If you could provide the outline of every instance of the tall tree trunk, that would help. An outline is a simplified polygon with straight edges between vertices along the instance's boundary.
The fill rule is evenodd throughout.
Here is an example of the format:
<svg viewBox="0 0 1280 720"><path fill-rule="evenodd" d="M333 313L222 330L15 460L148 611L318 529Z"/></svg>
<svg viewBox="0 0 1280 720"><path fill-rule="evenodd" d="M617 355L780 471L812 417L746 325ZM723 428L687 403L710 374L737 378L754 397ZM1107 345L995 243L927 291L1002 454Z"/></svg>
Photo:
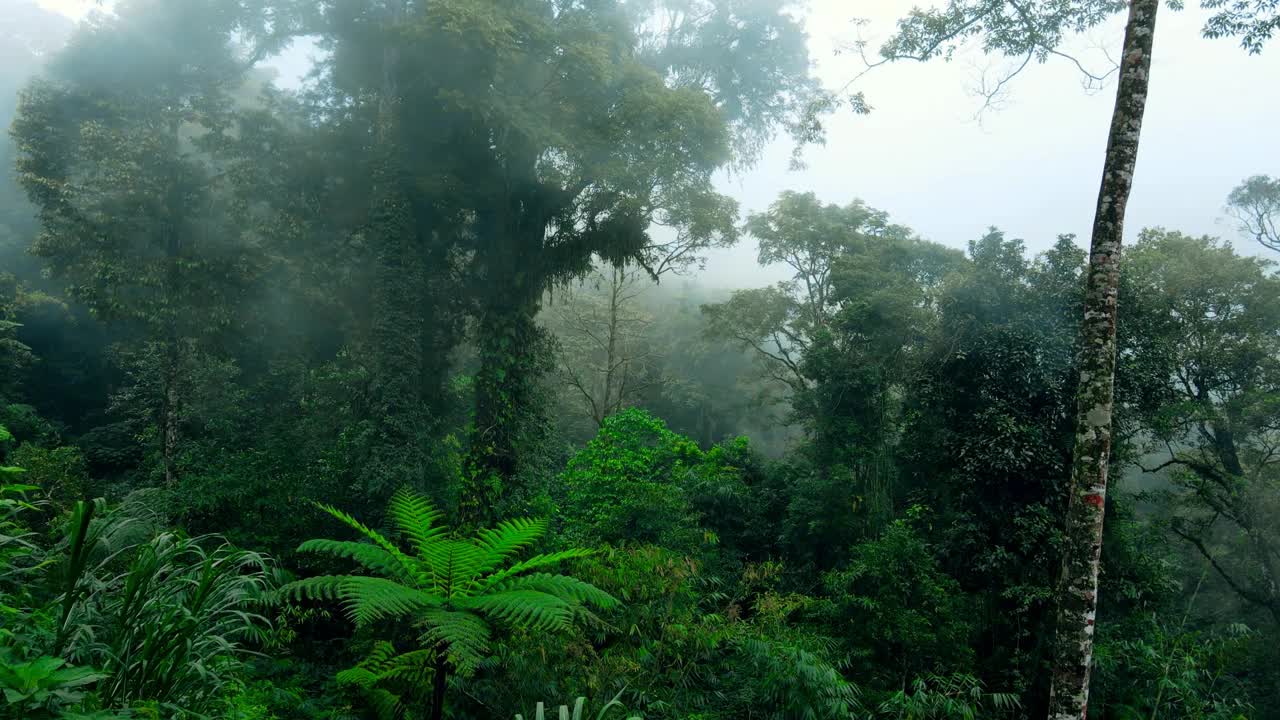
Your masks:
<svg viewBox="0 0 1280 720"><path fill-rule="evenodd" d="M382 497L401 484L414 482L424 466L418 441L423 423L421 386L423 366L422 352L425 329L422 296L425 283L417 223L405 187L407 181L400 158L400 93L398 85L400 49L397 43L389 40L383 49L382 66L383 79L379 94L369 226L369 234L375 244L371 357L374 371L371 386L371 406L379 432L365 485L370 498ZM388 3L387 22L392 27L401 20L404 12L403 1Z"/></svg>
<svg viewBox="0 0 1280 720"><path fill-rule="evenodd" d="M619 268L613 267L612 271L609 302L609 323L606 347L604 390L604 397L597 423L601 426L605 418L622 408L622 387L618 388L617 397L614 396L615 373L621 362L618 357L619 310L622 281Z"/></svg>
<svg viewBox="0 0 1280 720"><path fill-rule="evenodd" d="M465 479L459 506L460 519L464 526L473 528L486 527L498 519L499 501L520 502L520 489L511 485L520 468L520 456L537 427L542 409L537 397L537 384L547 369L549 358L545 335L536 323L537 301L514 297L509 302L495 300L481 311L476 330L481 365L475 380L476 405Z"/></svg>
<svg viewBox="0 0 1280 720"><path fill-rule="evenodd" d="M441 648L437 653L437 658L434 666L433 681L433 689L429 719L434 720L442 720L443 716L444 699L447 688L447 676L448 666L446 652Z"/></svg>
<svg viewBox="0 0 1280 720"><path fill-rule="evenodd" d="M164 346L164 398L162 402L162 452L165 487L173 487L177 481L177 456L180 433L180 399L179 384L181 372L182 340L177 313L182 304L179 299L183 280L181 269L182 237L178 219L183 212L183 196L176 173L171 171L165 202L166 217L162 220L167 267L166 271L167 295ZM174 156L179 157L181 150L180 121L175 117L170 120L169 131Z"/></svg>
<svg viewBox="0 0 1280 720"><path fill-rule="evenodd" d="M172 332L166 342L166 352L164 372L163 428L162 453L164 468L164 479L166 487L173 487L177 481L177 456L179 441L180 395L178 387L181 361L179 343L176 333Z"/></svg>
<svg viewBox="0 0 1280 720"><path fill-rule="evenodd" d="M543 241L552 212L544 208L535 194L526 189L511 195L477 215L477 233L488 244L483 254L483 285L479 292L476 334L480 366L475 378L475 408L459 506L459 519L462 527L474 529L491 525L502 514L498 504L519 505L524 499L524 488L516 487L521 455L528 450L540 429L543 407L538 397L538 383L551 367L552 355L545 332L539 327L536 319L549 278L542 268ZM534 168L533 154L523 163L512 163L518 167Z"/></svg>
<svg viewBox="0 0 1280 720"><path fill-rule="evenodd" d="M1067 539L1058 602L1049 713L1050 720L1081 720L1086 718L1109 461L1110 457L1116 345L1116 314L1123 221L1134 172L1148 90L1151 59L1159 0L1131 0L1117 92L1092 234L1082 330L1080 381L1077 391L1076 431L1067 517Z"/></svg>

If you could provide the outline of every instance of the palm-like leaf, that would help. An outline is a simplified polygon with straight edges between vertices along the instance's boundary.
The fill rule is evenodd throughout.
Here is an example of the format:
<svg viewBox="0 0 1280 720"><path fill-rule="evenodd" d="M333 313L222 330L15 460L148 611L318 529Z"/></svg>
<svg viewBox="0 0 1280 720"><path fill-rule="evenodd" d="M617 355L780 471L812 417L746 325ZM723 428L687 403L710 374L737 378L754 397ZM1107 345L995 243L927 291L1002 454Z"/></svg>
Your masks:
<svg viewBox="0 0 1280 720"><path fill-rule="evenodd" d="M547 527L546 519L518 519L500 523L496 529L479 531L476 543L486 552L478 572L485 573L490 572L516 553L530 545L546 533Z"/></svg>
<svg viewBox="0 0 1280 720"><path fill-rule="evenodd" d="M420 554L436 539L447 533L448 527L438 524L443 517L443 513L439 512L425 498L407 489L403 488L394 494L389 504L388 513L402 533L409 539L416 552Z"/></svg>
<svg viewBox="0 0 1280 720"><path fill-rule="evenodd" d="M338 673L335 678L340 685L349 685L359 689L373 708L376 716L382 720L393 720L404 716L406 708L405 695L412 695L420 688L428 686L433 672L431 666L433 653L422 651L399 654L389 642L379 642L373 647L368 656L355 667Z"/></svg>
<svg viewBox="0 0 1280 720"><path fill-rule="evenodd" d="M588 604L607 609L617 605L617 600L610 595L591 584L569 576L546 573L533 573L505 581L497 587L507 590L533 590L556 596L572 604Z"/></svg>
<svg viewBox="0 0 1280 720"><path fill-rule="evenodd" d="M487 615L521 627L527 627L537 630L562 629L568 626L572 617L572 605L558 596L532 590L502 590L461 600L457 603L463 609L479 611Z"/></svg>
<svg viewBox="0 0 1280 720"><path fill-rule="evenodd" d="M461 671L468 672L480 663L489 650L491 630L488 622L473 612L438 609L432 609L423 613L422 620L425 631L420 639L426 647L446 647L449 663Z"/></svg>
<svg viewBox="0 0 1280 720"><path fill-rule="evenodd" d="M299 549L303 551L325 553L336 557L353 560L368 570L372 571L401 582L416 583L416 578L404 565L401 560L377 545L369 543L320 539L313 539L303 543Z"/></svg>
<svg viewBox="0 0 1280 720"><path fill-rule="evenodd" d="M356 531L364 541L312 540L301 544L299 551L324 553L354 561L371 575L332 575L299 580L282 588L285 597L340 601L355 624L366 625L385 619L410 618L423 629L420 649L397 655L383 643L365 661L342 675L343 682L359 685L382 710L399 712L402 697L394 688L424 672L440 672L447 666L464 673L474 669L488 652L492 621L537 630L561 629L571 624L577 612L587 604L607 609L618 603L612 596L579 579L543 571L553 565L592 554L588 550L574 549L537 555L516 563L514 558L546 534L548 526L545 520L525 519L506 521L471 538L452 536L441 522L442 516L425 498L404 488L393 495L387 514L413 551L406 553L388 538L334 507L316 503L317 507ZM436 658L431 668L425 660Z"/></svg>
<svg viewBox="0 0 1280 720"><path fill-rule="evenodd" d="M383 550L400 564L406 574L410 576L415 576L419 567L411 559L404 555L398 547L379 533L363 524L348 514L336 508L320 503L314 503L316 507L354 529L371 542Z"/></svg>
<svg viewBox="0 0 1280 720"><path fill-rule="evenodd" d="M503 582L522 573L535 569L543 568L558 564L567 560L588 557L594 554L594 551L583 549L570 549L546 554L540 554L489 575L477 584L477 592L482 592L496 587Z"/></svg>

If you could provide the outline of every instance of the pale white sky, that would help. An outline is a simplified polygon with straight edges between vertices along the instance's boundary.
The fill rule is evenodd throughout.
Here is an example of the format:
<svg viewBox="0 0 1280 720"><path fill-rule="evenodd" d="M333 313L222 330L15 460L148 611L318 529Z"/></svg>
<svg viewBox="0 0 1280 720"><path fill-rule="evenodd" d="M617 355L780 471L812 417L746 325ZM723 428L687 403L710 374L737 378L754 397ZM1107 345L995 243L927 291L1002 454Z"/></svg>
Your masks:
<svg viewBox="0 0 1280 720"><path fill-rule="evenodd" d="M1115 85L1092 94L1082 90L1078 72L1064 60L1029 68L1013 83L1005 105L974 119L981 102L972 90L983 68L997 72L1004 66L975 52L962 53L953 61L880 67L857 83L875 109L869 116L840 115L828 120L828 144L808 151L806 170L788 171L790 145L783 140L770 148L755 169L722 180L722 190L739 199L745 211L762 210L783 190L815 191L824 201L842 203L859 197L933 240L960 248L991 224L1025 239L1032 250L1048 248L1058 233L1076 233L1083 244L1090 230ZM1237 237L1221 209L1228 191L1248 174L1280 174L1280 37L1259 56L1249 56L1231 40L1206 41L1198 34L1206 13L1191 6L1181 13L1162 8L1157 32L1150 94L1127 228L1130 238L1144 226L1160 225L1189 232ZM875 48L913 4L910 0L811 0L807 22L819 75L831 85L842 85L856 74L861 64L852 54L833 55L833 48L857 37L853 17L871 21L860 32ZM704 279L714 286L753 286L778 278L778 273L756 269L753 245L712 254ZM1112 26L1073 41L1073 50L1102 63L1101 46L1115 52L1121 40L1121 17ZM94 6L93 0L38 0L43 5L78 18ZM298 75L310 51L298 46L277 63L285 77Z"/></svg>
<svg viewBox="0 0 1280 720"><path fill-rule="evenodd" d="M1090 233L1115 85L1090 95L1081 88L1079 72L1063 60L1029 68L1013 82L1006 106L973 119L982 102L971 91L985 60L979 51L945 62L880 67L858 82L874 109L869 116L844 115L830 120L828 145L807 153L807 170L787 172L788 146L779 143L756 169L723 185L748 210L764 209L781 190L814 191L825 201L842 203L858 196L933 240L960 248L991 224L1025 240L1033 251L1048 248L1059 233L1075 233L1083 244ZM1162 9L1156 35L1151 87L1125 235L1131 238L1144 226L1160 225L1189 232L1237 237L1222 210L1226 195L1244 176L1280 172L1280 38L1258 56L1249 56L1231 40L1211 41L1199 37L1205 13L1189 4L1184 12ZM855 57L832 55L832 46L857 36L849 18L861 15L872 22L861 31L875 48L913 4L908 0L813 0L808 25L820 75L831 84L848 81L862 65ZM751 285L774 278L753 268L754 248L738 248L710 257L706 279L714 285ZM1122 17L1113 24L1071 44L1085 56L1102 61L1098 46L1118 49L1122 36Z"/></svg>
<svg viewBox="0 0 1280 720"><path fill-rule="evenodd" d="M42 7L62 14L74 19L79 19L86 15L91 8L95 6L97 0L36 0L36 3Z"/></svg>

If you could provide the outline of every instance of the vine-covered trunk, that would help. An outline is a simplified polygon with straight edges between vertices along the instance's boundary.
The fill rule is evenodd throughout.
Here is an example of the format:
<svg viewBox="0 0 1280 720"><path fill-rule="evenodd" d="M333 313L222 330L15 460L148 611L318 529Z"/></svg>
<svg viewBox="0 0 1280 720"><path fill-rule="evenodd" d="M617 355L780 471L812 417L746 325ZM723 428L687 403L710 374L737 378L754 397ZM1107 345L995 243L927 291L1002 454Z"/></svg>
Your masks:
<svg viewBox="0 0 1280 720"><path fill-rule="evenodd" d="M1067 538L1059 593L1049 708L1049 720L1082 720L1087 717L1088 691L1093 645L1111 435L1114 383L1118 281L1124 217L1133 177L1147 95L1158 0L1131 0L1115 103L1091 240L1081 339L1076 428L1066 526Z"/></svg>
<svg viewBox="0 0 1280 720"><path fill-rule="evenodd" d="M166 354L164 371L164 395L162 417L162 456L164 468L164 479L166 487L173 487L177 481L177 458L180 434L179 426L180 418L180 396L178 387L180 371L180 351L177 338L172 336L166 344Z"/></svg>
<svg viewBox="0 0 1280 720"><path fill-rule="evenodd" d="M425 282L422 253L416 217L405 188L408 181L401 163L401 101L398 77L400 70L400 47L390 42L383 48L381 85L379 92L368 231L375 248L372 296L371 346L369 350L373 372L370 390L371 409L378 433L365 481L367 495L379 499L402 484L419 481L423 464L419 438L424 424L422 388L424 321L422 295ZM387 6L388 24L399 23L404 12L403 2L392 2Z"/></svg>
<svg viewBox="0 0 1280 720"><path fill-rule="evenodd" d="M537 383L547 368L544 333L536 324L537 301L515 297L509 302L495 302L483 309L477 327L477 340L481 357L480 367L475 380L475 414L460 510L463 522L473 527L484 527L496 520L496 507L500 500L514 500L511 483L519 469L520 453L540 410L537 398Z"/></svg>
<svg viewBox="0 0 1280 720"><path fill-rule="evenodd" d="M177 458L180 435L180 394L179 387L182 359L182 338L177 315L183 282L182 269L182 233L178 219L183 211L183 196L176 173L171 173L165 200L166 217L162 218L162 230L166 261L166 311L169 315L164 322L164 339L163 384L161 446L165 487L173 487L177 481ZM170 121L169 134L175 158L180 152L180 124L176 118Z"/></svg>
<svg viewBox="0 0 1280 720"><path fill-rule="evenodd" d="M471 528L488 527L498 518L500 501L509 507L521 503L524 489L514 486L521 459L537 432L543 409L538 397L539 381L552 368L547 336L535 320L550 279L543 258L546 229L554 210L540 200L536 182L512 183L518 188L477 215L477 233L487 244L482 260L483 281L478 291L475 333L480 365L475 378L474 416L459 503L460 522ZM534 154L515 166L526 168L522 176L533 178Z"/></svg>

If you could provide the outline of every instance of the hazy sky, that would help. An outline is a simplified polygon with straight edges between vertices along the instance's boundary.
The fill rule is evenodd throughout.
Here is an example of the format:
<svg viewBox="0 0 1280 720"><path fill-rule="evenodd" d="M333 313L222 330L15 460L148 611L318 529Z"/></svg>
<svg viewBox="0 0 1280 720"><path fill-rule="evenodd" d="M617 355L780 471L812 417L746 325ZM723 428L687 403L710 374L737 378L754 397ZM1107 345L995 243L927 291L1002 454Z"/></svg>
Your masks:
<svg viewBox="0 0 1280 720"><path fill-rule="evenodd" d="M970 51L947 63L908 64L880 67L857 82L875 110L867 117L843 113L828 120L828 144L806 153L807 169L789 172L790 144L779 141L754 169L722 180L724 191L739 199L745 211L763 210L782 190L812 191L828 202L844 203L857 196L933 240L960 248L991 224L1025 240L1032 250L1046 249L1059 233L1075 233L1083 243L1090 229L1115 84L1091 94L1082 89L1078 71L1063 59L1029 67L1012 85L1003 105L974 118L982 103L972 90L983 69L996 73L1006 65ZM1231 40L1207 41L1198 34L1206 13L1196 8L1175 12L1162 8L1155 44L1151 89L1127 227L1130 238L1142 227L1160 225L1189 232L1237 236L1221 210L1227 194L1244 176L1280 172L1280 38L1260 56L1249 56ZM847 83L862 66L853 54L834 55L833 48L857 38L856 16L871 21L859 31L875 48L913 4L908 0L811 0L807 22L819 75L833 87ZM705 280L715 286L750 286L774 280L776 273L755 268L755 248L748 242L734 250L714 253L709 262ZM1072 50L1104 68L1103 47L1118 55L1123 18L1112 25L1073 42ZM41 4L78 18L93 4L85 0L39 0ZM298 74L310 51L299 46L278 63L285 77Z"/></svg>
<svg viewBox="0 0 1280 720"><path fill-rule="evenodd" d="M1074 233L1084 243L1091 227L1115 85L1091 94L1082 89L1078 70L1063 60L1029 68L1014 81L1004 106L973 119L983 102L971 91L984 66L997 71L1004 66L972 51L951 61L879 67L858 82L874 109L867 117L845 114L830 121L828 144L807 153L807 170L787 172L788 147L781 143L756 169L723 185L748 210L764 209L781 190L812 190L827 202L842 203L859 196L930 239L960 248L991 224L1025 240L1032 250L1046 249L1060 233ZM1206 14L1191 8L1180 13L1162 9L1155 42L1151 87L1133 192L1126 223L1129 238L1144 226L1161 225L1189 232L1237 236L1221 210L1228 191L1248 174L1280 174L1280 39L1259 56L1249 56L1232 41L1203 40L1198 33ZM809 19L812 48L821 76L833 85L855 76L862 62L851 55L833 56L832 48L857 36L849 17L862 16L872 21L861 33L875 48L913 3L892 1L815 0ZM713 256L706 275L712 284L733 285L761 278L751 265L755 251ZM1099 46L1118 50L1122 36L1122 17L1112 26L1072 42L1079 54L1105 64Z"/></svg>

